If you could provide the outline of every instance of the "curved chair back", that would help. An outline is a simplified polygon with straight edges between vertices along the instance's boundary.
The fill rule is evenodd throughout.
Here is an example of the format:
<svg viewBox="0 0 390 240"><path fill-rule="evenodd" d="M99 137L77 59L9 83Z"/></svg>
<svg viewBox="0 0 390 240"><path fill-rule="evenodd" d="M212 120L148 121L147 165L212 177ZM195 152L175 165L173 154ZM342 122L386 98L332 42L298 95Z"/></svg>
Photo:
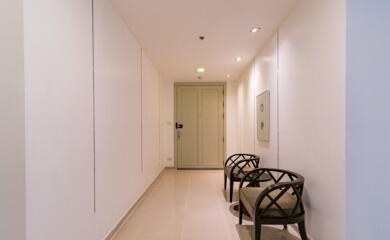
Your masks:
<svg viewBox="0 0 390 240"><path fill-rule="evenodd" d="M235 174L234 175L243 177L248 171L246 170L256 168L260 167L259 166L260 161L260 157L256 155L252 154L239 153L241 154L236 154L232 155L225 161L224 166L227 167L232 167L231 172Z"/></svg>

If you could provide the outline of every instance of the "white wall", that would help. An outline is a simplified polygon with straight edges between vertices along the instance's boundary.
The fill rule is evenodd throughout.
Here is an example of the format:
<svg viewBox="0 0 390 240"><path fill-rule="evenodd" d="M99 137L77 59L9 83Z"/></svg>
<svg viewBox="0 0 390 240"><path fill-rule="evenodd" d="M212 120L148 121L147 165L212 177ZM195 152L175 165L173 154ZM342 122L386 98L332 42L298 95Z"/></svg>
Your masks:
<svg viewBox="0 0 390 240"><path fill-rule="evenodd" d="M174 131L175 126L174 119L174 84L172 81L164 80L160 82L160 134L160 154L161 152L160 158L163 165L167 167L174 167Z"/></svg>
<svg viewBox="0 0 390 240"><path fill-rule="evenodd" d="M304 196L307 212L306 216L308 231L313 239L345 239L345 84L345 2L336 0L324 1L309 1L302 0L285 21L279 29L279 45L278 36L272 37L239 81L238 91L238 127L240 136L238 144L241 151L253 151L264 157L263 163L267 167L278 167L292 170L302 174L305 178L305 192ZM255 96L268 88L271 92L271 138L269 144L259 143L256 138L255 124ZM279 104L279 147L277 142L278 131L277 112ZM256 144L252 148L251 140ZM277 157L279 153L279 165Z"/></svg>
<svg viewBox="0 0 390 240"><path fill-rule="evenodd" d="M159 74L154 67L151 61L143 51L142 56L142 128L142 155L143 165L142 170L144 177L144 186L148 187L161 171L164 165L160 160L160 87L160 78Z"/></svg>
<svg viewBox="0 0 390 240"><path fill-rule="evenodd" d="M1 115L0 122L0 229L0 239L24 240L25 234L25 154L24 133L25 129L24 114L24 86L23 53L23 1L19 0L1 1L0 6L0 37L1 41L0 48L0 110Z"/></svg>
<svg viewBox="0 0 390 240"><path fill-rule="evenodd" d="M315 239L331 239L338 240L345 239L345 139L345 52L346 24L345 1L335 0L327 1L302 1L285 23L281 27L279 33L279 75L280 163L280 167L293 170L303 174L305 178L305 200L307 211L307 226L311 236Z"/></svg>
<svg viewBox="0 0 390 240"><path fill-rule="evenodd" d="M142 182L143 176L141 170L141 99L141 49L137 42L113 8L109 0L95 0L95 80L96 112L96 230L96 239L106 234L135 202L145 188Z"/></svg>
<svg viewBox="0 0 390 240"><path fill-rule="evenodd" d="M278 68L277 39L277 35L274 35L263 48L253 63L253 71L252 76L254 83L254 98L252 98L255 106L256 104L256 96L268 90L270 91L270 142L257 141L257 121L254 121L255 145L255 153L262 157L262 164L269 167L278 167L278 154L277 156L278 148L278 122L277 118L278 104L278 93L277 89L278 85ZM256 105L253 111L256 113Z"/></svg>
<svg viewBox="0 0 390 240"><path fill-rule="evenodd" d="M255 103L254 101L255 97L254 93L255 79L253 76L253 66L250 66L243 74L239 82L237 96L237 102L238 128L238 141L239 151L243 153L254 153L255 151L255 115Z"/></svg>
<svg viewBox="0 0 390 240"><path fill-rule="evenodd" d="M237 137L239 136L237 126L238 122L237 93L238 82L234 81L228 81L226 84L226 107L225 105L226 111L225 115L226 133L225 139L226 141L226 157L227 157L236 153L239 152L238 140Z"/></svg>
<svg viewBox="0 0 390 240"><path fill-rule="evenodd" d="M159 158L160 123L159 118L159 74L114 9L109 0L94 0L95 30L95 84L93 84L92 17L92 2L85 0L72 0L66 1L54 0L25 0L25 58L26 80L26 122L27 220L27 239L102 239L107 235L150 184L163 168ZM96 126L94 131L94 108ZM96 142L94 149L94 134Z"/></svg>
<svg viewBox="0 0 390 240"><path fill-rule="evenodd" d="M239 125L238 141L236 143L239 147L238 152L254 153L260 155L262 159L261 162L264 166L273 167L277 167L277 66L277 35L274 35L262 49L243 74L238 81L237 92L238 99L237 104L238 121ZM256 115L256 96L269 89L271 98L270 101L271 106L270 119L270 142L261 142L257 140L257 122L255 121Z"/></svg>
<svg viewBox="0 0 390 240"><path fill-rule="evenodd" d="M25 26L25 61L26 97L26 160L27 214L27 239L90 239L94 235L93 220L94 185L93 180L93 155L92 60L91 1L30 0L24 2L25 14L24 22Z"/></svg>
<svg viewBox="0 0 390 240"><path fill-rule="evenodd" d="M390 167L390 130L389 126L390 118L389 98L390 84L390 72L389 63L390 49L389 45L390 39L390 30L389 26L390 18L390 2L386 0L366 1L359 0L355 1L348 1L347 13L348 17L347 26L347 114L347 169L346 173L347 183L347 240L375 239L382 240L389 239L390 233L389 223L390 219L390 210L389 206L390 198L389 177Z"/></svg>

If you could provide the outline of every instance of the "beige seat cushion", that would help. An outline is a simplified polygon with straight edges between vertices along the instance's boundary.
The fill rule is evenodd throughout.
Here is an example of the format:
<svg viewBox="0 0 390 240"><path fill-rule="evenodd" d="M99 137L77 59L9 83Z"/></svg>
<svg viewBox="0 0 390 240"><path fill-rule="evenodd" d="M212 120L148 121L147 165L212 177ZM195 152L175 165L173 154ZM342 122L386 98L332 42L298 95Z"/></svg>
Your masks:
<svg viewBox="0 0 390 240"><path fill-rule="evenodd" d="M255 187L257 188L251 187L247 187L240 190L240 199L248 212L253 217L255 213L255 207L256 201L259 196L264 190L266 188ZM282 195L282 197L278 199L277 204L282 208L289 214L293 211L297 201L297 197L287 192ZM277 206L277 205L273 204L269 209L262 214L262 216L269 217L284 217L283 214ZM264 209L268 206L271 201L268 197L265 197L260 205L260 209ZM276 198L281 191L279 190L275 190L269 194L272 198Z"/></svg>
<svg viewBox="0 0 390 240"><path fill-rule="evenodd" d="M241 173L239 173L239 169L237 166L234 170L234 173L232 173L233 166L227 166L224 168L225 172L225 173L229 178L233 176L232 175L237 178L243 178L245 174ZM254 167L247 166L245 167L244 168L245 173L249 172L255 169Z"/></svg>

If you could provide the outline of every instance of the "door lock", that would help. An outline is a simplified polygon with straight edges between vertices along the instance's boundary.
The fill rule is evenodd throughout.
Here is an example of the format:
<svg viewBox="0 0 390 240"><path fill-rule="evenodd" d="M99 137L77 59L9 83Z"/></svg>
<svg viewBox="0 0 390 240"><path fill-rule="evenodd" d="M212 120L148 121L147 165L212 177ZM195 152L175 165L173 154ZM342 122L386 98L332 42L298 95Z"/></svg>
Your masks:
<svg viewBox="0 0 390 240"><path fill-rule="evenodd" d="M183 128L183 124L176 123L176 129L182 129Z"/></svg>

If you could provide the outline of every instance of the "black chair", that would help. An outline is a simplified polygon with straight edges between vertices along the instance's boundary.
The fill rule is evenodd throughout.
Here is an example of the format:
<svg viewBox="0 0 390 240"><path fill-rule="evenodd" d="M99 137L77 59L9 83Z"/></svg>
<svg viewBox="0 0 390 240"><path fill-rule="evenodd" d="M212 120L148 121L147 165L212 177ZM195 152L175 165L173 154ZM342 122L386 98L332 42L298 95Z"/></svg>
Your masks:
<svg viewBox="0 0 390 240"><path fill-rule="evenodd" d="M302 240L307 240L307 237L304 218L305 214L304 206L302 200L302 196L304 184L304 178L299 174L289 171L279 169L262 168L256 169L246 174L240 183L239 194L239 224L242 224L242 219L244 211L246 211L254 222L254 230L255 240L260 240L261 236L261 225L277 225L298 224L300 234ZM269 175L272 179L268 187L262 187L261 188L259 179L265 174ZM260 187L251 187L256 185ZM243 185L249 183L245 186Z"/></svg>
<svg viewBox="0 0 390 240"><path fill-rule="evenodd" d="M259 167L260 157L252 154L234 154L227 159L224 164L224 188L226 191L227 183L227 178L229 178L230 184L230 203L231 201L232 203L234 182L240 182L242 179L248 172L253 170Z"/></svg>

